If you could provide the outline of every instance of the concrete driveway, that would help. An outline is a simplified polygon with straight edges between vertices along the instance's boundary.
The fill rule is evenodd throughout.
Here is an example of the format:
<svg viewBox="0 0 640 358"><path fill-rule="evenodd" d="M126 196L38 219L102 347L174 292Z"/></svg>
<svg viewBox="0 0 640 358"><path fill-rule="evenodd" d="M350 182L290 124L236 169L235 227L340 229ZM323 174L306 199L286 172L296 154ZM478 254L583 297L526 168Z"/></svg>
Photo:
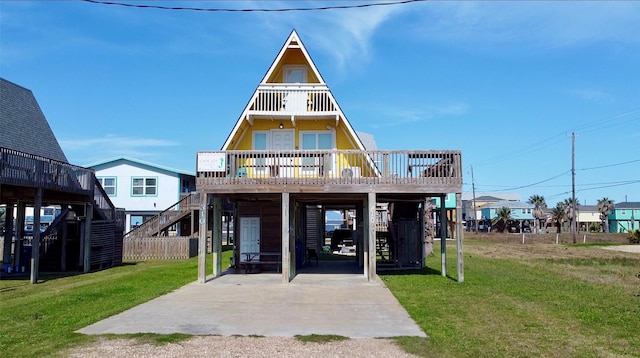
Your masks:
<svg viewBox="0 0 640 358"><path fill-rule="evenodd" d="M161 334L180 333L199 335L231 335L290 336L315 334L326 335L331 334L355 338L407 336L426 336L386 287L381 283L368 283L361 274L333 274L299 273L290 284L281 283L281 274L262 273L258 274L227 274L203 284L191 283L175 291L79 330L83 334L157 333Z"/></svg>

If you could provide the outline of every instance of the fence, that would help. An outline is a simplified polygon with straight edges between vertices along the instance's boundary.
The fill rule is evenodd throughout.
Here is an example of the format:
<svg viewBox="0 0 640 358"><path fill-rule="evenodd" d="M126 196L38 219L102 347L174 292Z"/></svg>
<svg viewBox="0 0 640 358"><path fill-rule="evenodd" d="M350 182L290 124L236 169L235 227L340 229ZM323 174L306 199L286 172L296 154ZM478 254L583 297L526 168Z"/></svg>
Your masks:
<svg viewBox="0 0 640 358"><path fill-rule="evenodd" d="M140 260L187 259L197 255L198 245L198 239L190 237L148 237L142 238L128 237L123 239L123 260Z"/></svg>

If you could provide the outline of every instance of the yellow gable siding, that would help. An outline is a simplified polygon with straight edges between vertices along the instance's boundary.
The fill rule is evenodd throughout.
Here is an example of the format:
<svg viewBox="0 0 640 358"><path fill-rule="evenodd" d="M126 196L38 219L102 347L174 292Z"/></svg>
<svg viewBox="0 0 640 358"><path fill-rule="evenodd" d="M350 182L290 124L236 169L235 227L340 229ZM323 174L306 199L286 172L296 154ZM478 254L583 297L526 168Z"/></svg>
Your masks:
<svg viewBox="0 0 640 358"><path fill-rule="evenodd" d="M270 77L267 81L267 83L283 83L283 74L282 67L285 65L304 65L307 69L308 83L320 83L320 82L311 69L304 55L300 49L288 49L285 53Z"/></svg>
<svg viewBox="0 0 640 358"><path fill-rule="evenodd" d="M277 120L255 120L254 125L248 128L235 148L237 150L253 150L252 141L252 131L268 131L272 129L278 129L281 122L283 125L284 129L295 129L295 148L299 148L300 134L301 131L326 131L328 126L334 128L335 124L335 120L300 120L296 122L296 127L294 128L291 122L286 120L281 121ZM340 127L335 130L337 149L346 150L356 149L353 144L355 141L349 138L347 133ZM233 142L235 143L240 138L236 138ZM240 129L239 134L245 131Z"/></svg>

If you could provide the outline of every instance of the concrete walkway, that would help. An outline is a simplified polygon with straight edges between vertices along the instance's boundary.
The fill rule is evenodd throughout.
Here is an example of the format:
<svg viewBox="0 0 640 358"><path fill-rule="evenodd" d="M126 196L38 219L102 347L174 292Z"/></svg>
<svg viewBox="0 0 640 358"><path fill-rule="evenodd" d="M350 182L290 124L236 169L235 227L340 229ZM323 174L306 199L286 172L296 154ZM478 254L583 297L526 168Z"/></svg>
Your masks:
<svg viewBox="0 0 640 358"><path fill-rule="evenodd" d="M329 274L299 273L289 285L282 283L280 274L263 273L259 274L227 274L203 284L191 283L175 291L79 330L83 334L157 333L161 334L180 333L199 335L233 335L290 336L316 334L325 335L332 334L354 338L363 338L405 336L426 336L389 291L382 283L368 283L362 275L352 274Z"/></svg>

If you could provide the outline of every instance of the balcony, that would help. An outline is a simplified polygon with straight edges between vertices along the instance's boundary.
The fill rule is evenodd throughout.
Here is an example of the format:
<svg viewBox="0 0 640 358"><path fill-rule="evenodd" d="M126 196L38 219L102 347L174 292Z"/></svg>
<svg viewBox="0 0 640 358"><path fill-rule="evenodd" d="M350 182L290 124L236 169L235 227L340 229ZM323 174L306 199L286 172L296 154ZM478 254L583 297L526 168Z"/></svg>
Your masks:
<svg viewBox="0 0 640 358"><path fill-rule="evenodd" d="M253 118L265 117L272 118L281 116L288 118L292 116L334 117L339 113L334 100L326 85L309 84L270 84L268 85L261 85L256 92L249 107L248 115Z"/></svg>
<svg viewBox="0 0 640 358"><path fill-rule="evenodd" d="M0 184L28 187L39 187L44 189L88 196L94 194L95 176L92 170L53 160L5 148L0 147Z"/></svg>
<svg viewBox="0 0 640 358"><path fill-rule="evenodd" d="M326 193L341 192L365 193L372 192L441 194L462 192L461 151L370 151L348 150L306 151L264 151L220 151L198 152L196 185L198 191L221 193L288 192Z"/></svg>

